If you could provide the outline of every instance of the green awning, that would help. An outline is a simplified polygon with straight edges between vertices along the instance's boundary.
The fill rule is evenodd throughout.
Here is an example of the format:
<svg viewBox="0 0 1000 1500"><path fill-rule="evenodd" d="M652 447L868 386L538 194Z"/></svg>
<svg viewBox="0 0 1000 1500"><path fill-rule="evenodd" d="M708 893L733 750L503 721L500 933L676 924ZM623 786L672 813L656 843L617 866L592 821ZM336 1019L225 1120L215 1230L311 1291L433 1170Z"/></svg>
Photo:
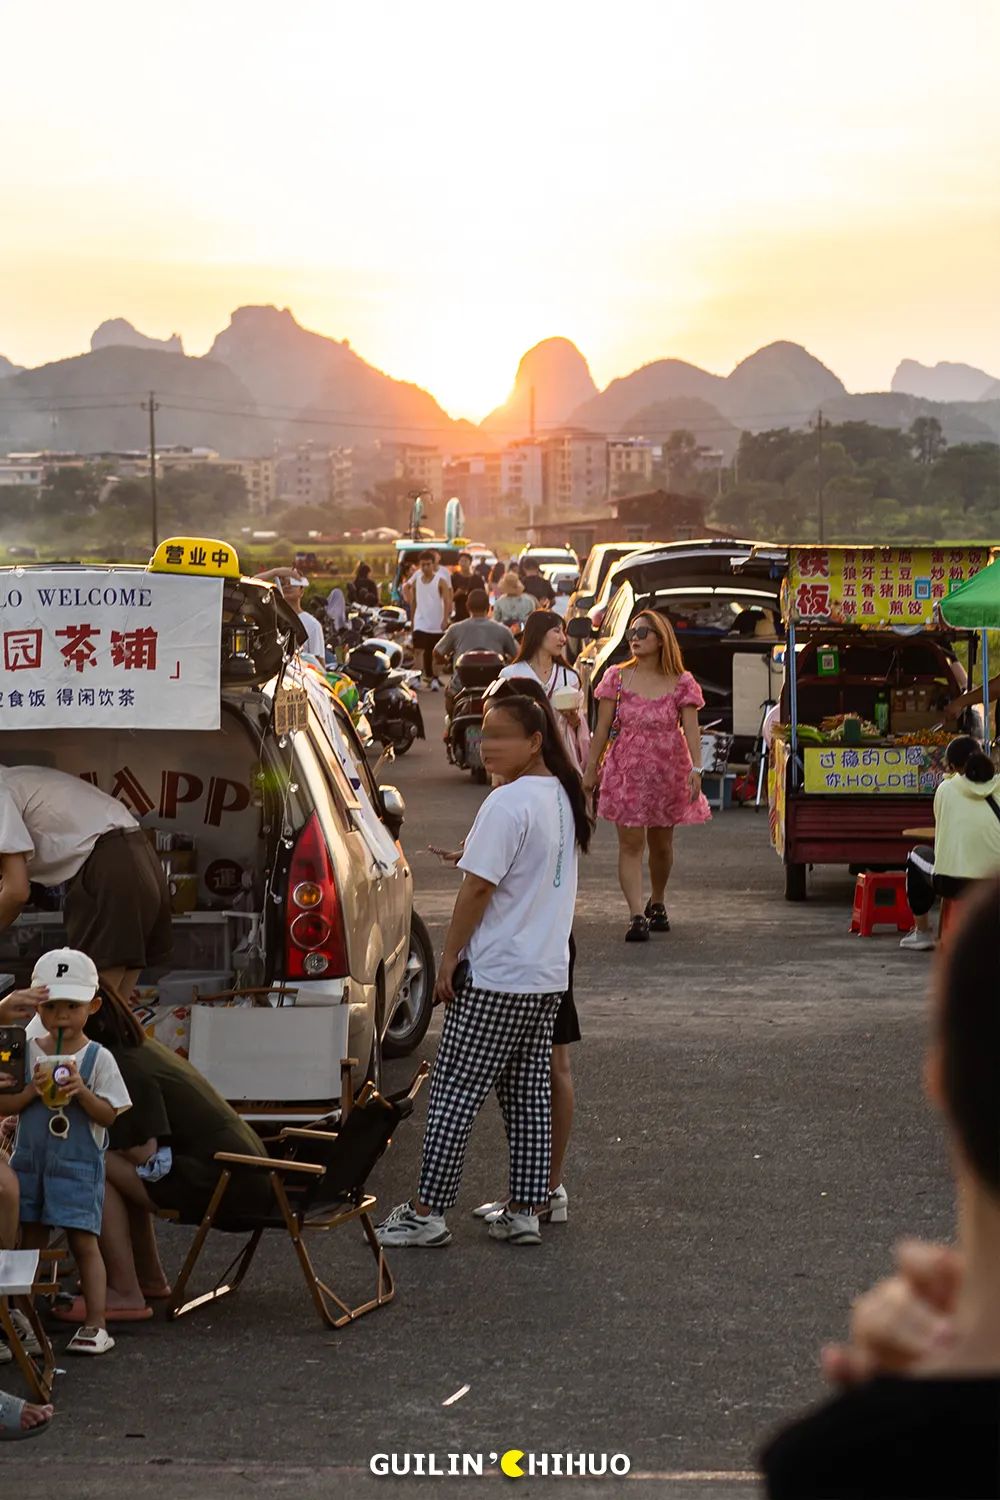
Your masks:
<svg viewBox="0 0 1000 1500"><path fill-rule="evenodd" d="M1000 559L960 584L940 602L940 613L946 624L954 628L967 629L1000 629Z"/></svg>

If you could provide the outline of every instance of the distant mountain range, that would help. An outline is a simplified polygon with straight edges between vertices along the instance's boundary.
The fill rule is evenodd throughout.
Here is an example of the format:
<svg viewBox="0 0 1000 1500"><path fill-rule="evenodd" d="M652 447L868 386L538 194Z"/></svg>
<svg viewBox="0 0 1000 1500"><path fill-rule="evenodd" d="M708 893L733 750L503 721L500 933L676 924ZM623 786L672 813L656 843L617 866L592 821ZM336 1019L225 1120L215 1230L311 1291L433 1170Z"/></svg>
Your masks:
<svg viewBox="0 0 1000 1500"><path fill-rule="evenodd" d="M471 452L568 425L604 433L661 438L681 426L693 430L700 443L731 456L742 430L804 426L821 406L829 420L855 420L906 428L918 415L937 415L950 442L1000 440L1000 380L972 366L942 363L930 368L908 358L899 364L889 392L850 394L838 376L799 344L780 340L754 352L724 377L672 357L652 362L598 389L582 353L567 338L547 338L523 355L508 400L477 425L450 418L431 394L414 384L394 379L366 362L348 344L302 328L288 309L253 305L237 309L204 358L186 357L179 334L163 341L145 336L123 317L103 322L92 337L90 353L23 371L0 355L0 451L46 447L90 451L144 447L148 423L139 403L153 389L158 402L157 429L160 443L211 447L230 457L269 452L275 442L312 440L361 447L383 440L433 446L454 453Z"/></svg>

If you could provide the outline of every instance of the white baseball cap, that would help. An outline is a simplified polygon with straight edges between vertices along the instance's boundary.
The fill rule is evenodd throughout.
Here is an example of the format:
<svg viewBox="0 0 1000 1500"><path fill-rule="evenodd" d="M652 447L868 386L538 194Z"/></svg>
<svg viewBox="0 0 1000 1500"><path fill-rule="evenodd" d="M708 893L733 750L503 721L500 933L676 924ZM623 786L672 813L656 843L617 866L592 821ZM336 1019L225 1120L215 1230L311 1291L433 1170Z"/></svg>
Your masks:
<svg viewBox="0 0 1000 1500"><path fill-rule="evenodd" d="M279 580L283 593L288 589L304 589L309 586L309 578L297 573L293 573L282 577Z"/></svg>
<svg viewBox="0 0 1000 1500"><path fill-rule="evenodd" d="M36 963L32 976L32 987L47 987L50 999L85 1004L89 1004L97 993L99 985L98 971L89 956L81 951L69 948L48 951Z"/></svg>

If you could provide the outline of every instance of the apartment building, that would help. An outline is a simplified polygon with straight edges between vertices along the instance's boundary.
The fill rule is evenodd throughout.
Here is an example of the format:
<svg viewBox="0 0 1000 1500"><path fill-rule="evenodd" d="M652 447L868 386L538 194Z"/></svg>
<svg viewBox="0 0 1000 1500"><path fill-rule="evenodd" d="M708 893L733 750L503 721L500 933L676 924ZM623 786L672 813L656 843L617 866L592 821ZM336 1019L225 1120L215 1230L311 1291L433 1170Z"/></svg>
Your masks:
<svg viewBox="0 0 1000 1500"><path fill-rule="evenodd" d="M24 486L39 488L43 484L46 470L51 464L51 456L41 453L9 453L0 457L0 487Z"/></svg>
<svg viewBox="0 0 1000 1500"><path fill-rule="evenodd" d="M394 463L394 477L408 481L414 489L428 492L435 499L442 499L444 461L440 450L433 446L400 443L391 445Z"/></svg>
<svg viewBox="0 0 1000 1500"><path fill-rule="evenodd" d="M607 441L605 437L580 429L566 429L561 432L550 434L541 439L543 504L545 516L554 518L557 514L588 503L604 502L607 497Z"/></svg>
<svg viewBox="0 0 1000 1500"><path fill-rule="evenodd" d="M283 504L316 506L349 504L351 500L353 469L350 450L317 445L308 442L280 452L274 460L274 498Z"/></svg>
<svg viewBox="0 0 1000 1500"><path fill-rule="evenodd" d="M526 510L530 513L542 505L542 453L537 443L527 441L509 445L502 450L462 456L446 463L443 470L444 496L459 498L468 521L491 521L501 517L518 516Z"/></svg>
<svg viewBox="0 0 1000 1500"><path fill-rule="evenodd" d="M654 445L643 437L610 438L606 443L607 461L608 499L614 500L621 496L650 489L654 471Z"/></svg>

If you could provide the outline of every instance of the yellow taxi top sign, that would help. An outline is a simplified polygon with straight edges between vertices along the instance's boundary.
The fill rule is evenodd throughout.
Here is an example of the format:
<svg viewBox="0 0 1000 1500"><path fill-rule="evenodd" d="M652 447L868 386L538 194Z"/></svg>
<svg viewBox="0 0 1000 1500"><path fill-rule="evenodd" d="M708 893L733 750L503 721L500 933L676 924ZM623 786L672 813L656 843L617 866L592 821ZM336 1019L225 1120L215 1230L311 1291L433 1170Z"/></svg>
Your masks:
<svg viewBox="0 0 1000 1500"><path fill-rule="evenodd" d="M222 540L200 537L172 537L159 544L148 566L150 572L177 573L195 576L224 577L240 579L239 559L235 548Z"/></svg>

